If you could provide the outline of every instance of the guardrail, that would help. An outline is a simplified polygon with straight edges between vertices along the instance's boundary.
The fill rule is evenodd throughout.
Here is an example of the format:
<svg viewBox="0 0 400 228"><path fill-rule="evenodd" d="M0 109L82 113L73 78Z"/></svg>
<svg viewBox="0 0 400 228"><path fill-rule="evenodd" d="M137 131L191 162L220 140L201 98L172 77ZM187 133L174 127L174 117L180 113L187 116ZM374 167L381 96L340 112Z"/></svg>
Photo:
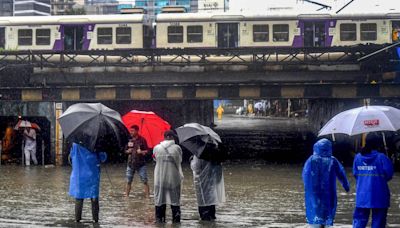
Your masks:
<svg viewBox="0 0 400 228"><path fill-rule="evenodd" d="M360 64L358 59L382 49L386 47L385 45L361 45L357 46L320 48L315 47L309 48L275 47L247 48L236 48L230 49L208 48L160 49L138 49L120 50L54 51L0 51L0 69L8 66L17 65L23 65L43 68L94 67L121 66L123 67L142 66L188 66L195 65L199 66L216 65L253 65L257 66L274 65L296 65L300 64L317 65L326 64L330 65L353 64Z"/></svg>

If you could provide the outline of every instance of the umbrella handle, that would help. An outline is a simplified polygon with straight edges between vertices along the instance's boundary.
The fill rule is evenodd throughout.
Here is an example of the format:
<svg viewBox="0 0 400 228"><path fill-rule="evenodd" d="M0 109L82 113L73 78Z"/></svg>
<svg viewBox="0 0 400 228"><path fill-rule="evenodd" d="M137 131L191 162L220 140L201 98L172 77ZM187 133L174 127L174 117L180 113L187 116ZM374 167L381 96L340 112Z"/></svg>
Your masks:
<svg viewBox="0 0 400 228"><path fill-rule="evenodd" d="M388 151L387 144L385 136L385 133L383 132L381 132L382 134L384 147L386 155L388 155Z"/></svg>
<svg viewBox="0 0 400 228"><path fill-rule="evenodd" d="M334 133L332 133L332 139L334 143L336 141Z"/></svg>

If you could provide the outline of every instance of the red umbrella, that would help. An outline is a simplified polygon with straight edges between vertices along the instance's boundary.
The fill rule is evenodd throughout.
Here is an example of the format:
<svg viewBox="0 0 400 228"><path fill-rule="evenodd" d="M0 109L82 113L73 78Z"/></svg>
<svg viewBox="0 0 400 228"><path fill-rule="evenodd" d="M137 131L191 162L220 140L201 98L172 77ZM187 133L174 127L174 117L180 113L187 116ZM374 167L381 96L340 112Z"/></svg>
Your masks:
<svg viewBox="0 0 400 228"><path fill-rule="evenodd" d="M149 148L153 148L156 145L163 141L164 137L163 135L165 131L170 130L171 127L169 123L164 120L153 112L149 112L133 110L128 113L122 117L122 121L129 130L133 125L139 126L139 134L146 139Z"/></svg>

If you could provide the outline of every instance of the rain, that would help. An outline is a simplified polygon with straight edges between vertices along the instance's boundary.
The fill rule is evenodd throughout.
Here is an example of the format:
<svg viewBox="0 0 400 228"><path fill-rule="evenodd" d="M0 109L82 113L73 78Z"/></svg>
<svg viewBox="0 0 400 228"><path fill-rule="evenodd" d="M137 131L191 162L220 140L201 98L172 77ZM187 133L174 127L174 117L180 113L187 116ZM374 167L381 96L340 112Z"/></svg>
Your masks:
<svg viewBox="0 0 400 228"><path fill-rule="evenodd" d="M400 10L398 0L250 0L0 0L0 227L222 227L313 228L317 227L364 228L381 222L378 227L400 227Z"/></svg>

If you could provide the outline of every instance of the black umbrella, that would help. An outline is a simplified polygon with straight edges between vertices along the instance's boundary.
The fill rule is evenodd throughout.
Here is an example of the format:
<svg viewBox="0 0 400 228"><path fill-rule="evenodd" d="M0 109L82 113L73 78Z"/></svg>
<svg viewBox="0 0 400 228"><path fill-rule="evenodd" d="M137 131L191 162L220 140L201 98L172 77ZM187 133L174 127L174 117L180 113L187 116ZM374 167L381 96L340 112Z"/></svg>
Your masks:
<svg viewBox="0 0 400 228"><path fill-rule="evenodd" d="M179 144L188 150L194 155L200 158L208 160L218 160L220 155L218 151L218 144L222 142L218 134L214 132L211 128L195 123L190 123L176 129L177 134L179 139Z"/></svg>
<svg viewBox="0 0 400 228"><path fill-rule="evenodd" d="M121 118L119 113L99 103L80 103L70 106L58 120L65 136L69 141L81 144L83 146L89 150L95 152L106 151L106 152L123 150L128 142L130 136L128 131L122 122Z"/></svg>

